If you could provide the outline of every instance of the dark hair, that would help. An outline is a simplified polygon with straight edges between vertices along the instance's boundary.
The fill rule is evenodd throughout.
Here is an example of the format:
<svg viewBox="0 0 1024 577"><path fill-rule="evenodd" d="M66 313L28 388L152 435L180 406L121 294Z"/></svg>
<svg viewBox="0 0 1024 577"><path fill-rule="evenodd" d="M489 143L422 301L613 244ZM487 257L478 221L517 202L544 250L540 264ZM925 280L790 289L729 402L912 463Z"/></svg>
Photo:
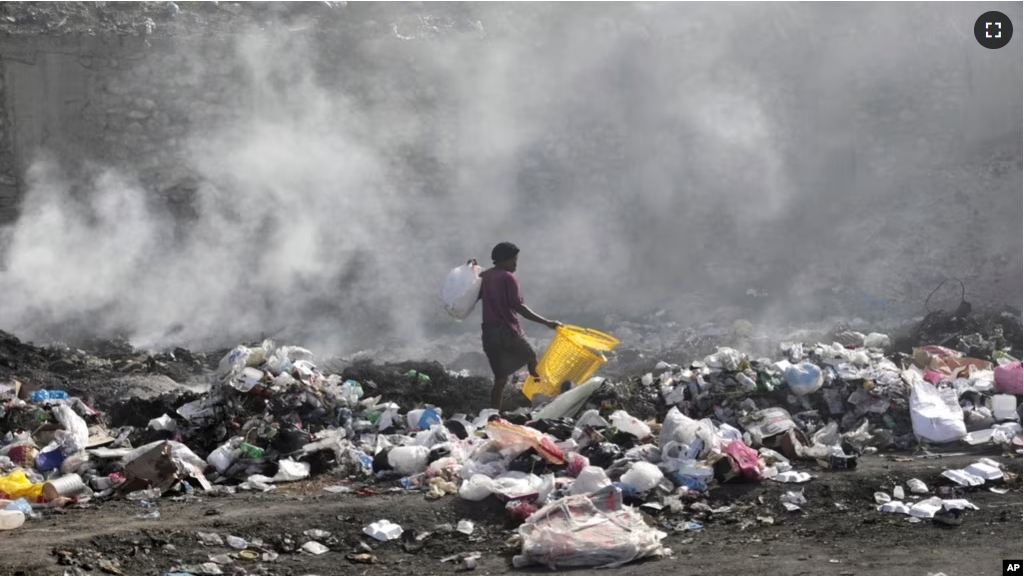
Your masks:
<svg viewBox="0 0 1024 577"><path fill-rule="evenodd" d="M517 256L520 250L517 246L509 242L503 242L496 245L493 249L491 255L492 261L496 264L504 262Z"/></svg>

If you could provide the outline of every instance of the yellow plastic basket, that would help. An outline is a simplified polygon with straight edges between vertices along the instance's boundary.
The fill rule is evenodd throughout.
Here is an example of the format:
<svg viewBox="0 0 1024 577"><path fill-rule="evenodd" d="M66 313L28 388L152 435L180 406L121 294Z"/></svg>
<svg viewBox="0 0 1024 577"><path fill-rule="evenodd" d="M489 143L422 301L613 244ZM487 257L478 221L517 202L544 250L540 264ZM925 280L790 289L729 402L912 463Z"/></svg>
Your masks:
<svg viewBox="0 0 1024 577"><path fill-rule="evenodd" d="M556 329L556 335L538 362L537 371L541 378L536 379L529 377L523 387L523 393L532 400L533 395L538 393L553 396L559 394L562 383L569 381L578 384L586 380L607 360L602 352L610 351L620 342L610 335L591 329L566 325Z"/></svg>

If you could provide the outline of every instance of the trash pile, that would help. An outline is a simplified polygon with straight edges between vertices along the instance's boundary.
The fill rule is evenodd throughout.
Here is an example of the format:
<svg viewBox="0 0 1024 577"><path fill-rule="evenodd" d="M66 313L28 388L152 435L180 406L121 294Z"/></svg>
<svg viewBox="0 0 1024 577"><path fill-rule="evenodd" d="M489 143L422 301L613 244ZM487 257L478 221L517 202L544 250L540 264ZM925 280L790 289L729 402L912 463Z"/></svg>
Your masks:
<svg viewBox="0 0 1024 577"><path fill-rule="evenodd" d="M518 527L516 566L541 565L553 568L615 566L644 557L670 553L660 545L668 531L697 531L703 518L716 512L701 498L714 484L771 482L794 484L809 483L815 470L852 470L863 454L946 443L992 444L1020 450L1021 362L1000 349L984 360L939 346L918 346L911 355L885 354L892 348L887 335L844 332L831 344L782 343L778 359L752 358L727 347L687 366L659 363L655 371L624 384L593 377L542 405L498 415L494 410L447 415L441 405L398 406L377 384L322 372L310 350L266 341L255 347L239 346L226 354L213 374L210 392L148 422L148 426L106 430L102 413L61 391L24 392L17 381L0 386L0 473L0 528L17 528L34 509L90 499L125 498L152 504L146 515L158 517L157 498L196 492L272 491L277 485L329 472L342 480L330 492L365 492L370 482L390 481L435 500L451 494L472 502L497 497ZM879 510L904 513L916 518L954 517L970 506L952 492L909 505L909 497L878 497ZM946 474L951 485L977 486L1004 474L984 459L975 467ZM383 519L366 533L384 540L395 538L400 528ZM785 493L782 506L796 512L806 501L800 490ZM411 370L404 378L419 386L430 386L430 376ZM912 495L923 495L916 479L906 482ZM649 525L641 511L658 518L658 528ZM655 412L637 418L640 404Z"/></svg>

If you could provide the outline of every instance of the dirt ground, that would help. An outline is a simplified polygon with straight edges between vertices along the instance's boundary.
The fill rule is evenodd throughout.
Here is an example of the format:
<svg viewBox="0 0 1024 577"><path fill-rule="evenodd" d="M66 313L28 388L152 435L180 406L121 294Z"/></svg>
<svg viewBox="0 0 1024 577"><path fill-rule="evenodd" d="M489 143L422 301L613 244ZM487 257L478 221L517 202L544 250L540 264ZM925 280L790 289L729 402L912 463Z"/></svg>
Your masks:
<svg viewBox="0 0 1024 577"><path fill-rule="evenodd" d="M330 539L320 539L331 551L316 557L306 553L283 553L272 563L239 559L222 566L223 574L442 574L461 570L458 562L441 562L447 556L478 550L482 555L474 572L481 574L549 574L546 568L513 569L511 557L519 551L505 544L514 533L495 498L476 504L451 496L429 502L421 494L375 485L376 495L331 494L321 487L347 481L322 477L311 482L285 485L272 492L160 500L158 520L135 517L147 511L138 502L120 501L45 513L16 531L0 533L0 572L7 574L167 574L175 567L209 562L210 556L232 552L227 546L206 546L197 539L198 531L263 540L267 550L285 551L282 536L299 548L307 539L301 533L318 528L332 533ZM600 573L620 575L669 574L862 575L999 575L1001 559L1020 558L1022 539L1021 458L991 454L1017 476L1002 496L983 488L964 495L981 509L968 512L961 527L946 527L926 520L912 525L906 516L876 512L873 492L892 489L894 483L918 476L931 487L943 483L940 474L946 468L966 466L980 455L932 457L916 456L909 462L895 461L893 455L864 457L855 471L823 472L803 486L808 502L802 513L787 513L778 502L780 494L799 487L770 482L712 487L705 500L713 508L730 506L732 511L715 514L683 513L647 519L670 533L663 543L674 551L670 557L640 561ZM433 532L422 551L405 552L401 539L381 544L361 534L363 525L384 517L411 530ZM361 541L371 546L376 564L355 564L346 558L358 549ZM476 522L472 536L437 529L439 525L456 525L461 518ZM699 520L704 530L678 532L670 528L684 520ZM594 570L583 569L559 573L588 575Z"/></svg>

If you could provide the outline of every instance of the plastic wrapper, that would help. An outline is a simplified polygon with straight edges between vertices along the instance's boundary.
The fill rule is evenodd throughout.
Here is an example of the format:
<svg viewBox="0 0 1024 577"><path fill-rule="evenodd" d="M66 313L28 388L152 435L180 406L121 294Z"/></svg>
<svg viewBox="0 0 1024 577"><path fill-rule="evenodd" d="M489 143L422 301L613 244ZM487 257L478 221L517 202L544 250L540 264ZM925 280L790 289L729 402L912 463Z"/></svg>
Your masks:
<svg viewBox="0 0 1024 577"><path fill-rule="evenodd" d="M499 418L487 424L485 434L502 448L521 447L532 447L548 462L554 464L562 464L564 460L564 455L561 449L551 440L538 431L529 427L515 425Z"/></svg>
<svg viewBox="0 0 1024 577"><path fill-rule="evenodd" d="M518 529L522 540L522 552L512 560L517 568L534 564L546 566L554 570L575 567L617 567L640 558L665 553L660 543L667 535L646 525L639 513L622 504L622 492L613 485L590 494L572 495L558 500L545 506L529 517Z"/></svg>

